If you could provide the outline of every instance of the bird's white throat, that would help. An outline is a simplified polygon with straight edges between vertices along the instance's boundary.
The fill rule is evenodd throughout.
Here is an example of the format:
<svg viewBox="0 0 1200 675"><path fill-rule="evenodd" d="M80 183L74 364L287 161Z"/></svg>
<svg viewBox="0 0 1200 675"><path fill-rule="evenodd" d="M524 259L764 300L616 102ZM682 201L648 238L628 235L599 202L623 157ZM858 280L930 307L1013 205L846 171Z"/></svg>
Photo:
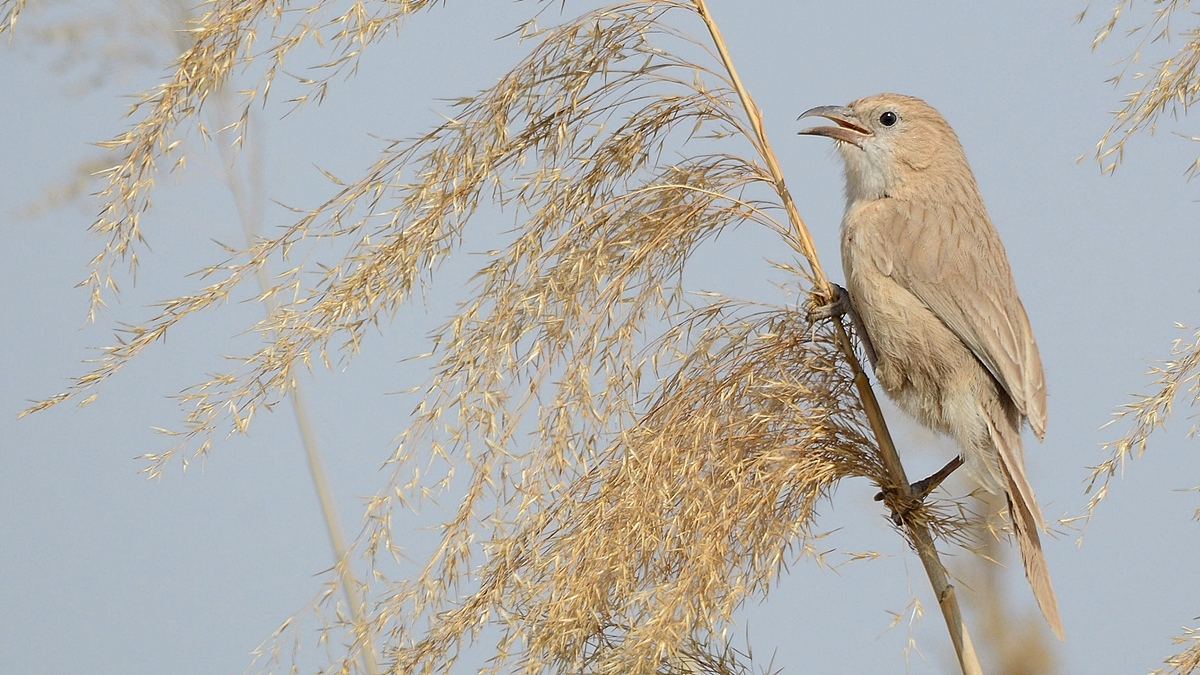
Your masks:
<svg viewBox="0 0 1200 675"><path fill-rule="evenodd" d="M891 160L885 148L875 143L863 143L861 147L839 142L837 147L844 160L845 168L845 182L847 207L858 202L880 199L889 195L894 179Z"/></svg>

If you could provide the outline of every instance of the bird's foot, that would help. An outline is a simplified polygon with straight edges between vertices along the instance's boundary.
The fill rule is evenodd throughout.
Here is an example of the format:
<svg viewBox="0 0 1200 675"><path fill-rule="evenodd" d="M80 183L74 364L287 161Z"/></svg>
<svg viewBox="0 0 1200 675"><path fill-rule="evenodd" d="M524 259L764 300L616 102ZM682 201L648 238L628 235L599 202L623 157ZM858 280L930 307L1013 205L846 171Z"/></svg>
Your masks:
<svg viewBox="0 0 1200 675"><path fill-rule="evenodd" d="M810 323L814 323L832 318L839 318L852 312L848 291L839 285L830 282L829 286L833 294L832 298L819 297L815 295L811 296L807 318ZM824 304L816 304L820 302Z"/></svg>
<svg viewBox="0 0 1200 675"><path fill-rule="evenodd" d="M877 363L877 354L860 318L853 308L848 291L844 288L834 283L828 283L829 287L833 297L829 298L815 295L810 296L807 318L811 326L810 332L815 334L817 322L832 319L838 319L848 315L862 344L864 352L873 369Z"/></svg>
<svg viewBox="0 0 1200 675"><path fill-rule="evenodd" d="M898 526L902 525L906 517L923 502L925 498L944 482L949 476L963 464L962 456L956 456L949 462L935 473L910 485L908 495L897 494L895 498L890 500L885 498L885 493L900 493L898 489L890 487L885 487L874 496L875 501L884 501L892 510L891 519Z"/></svg>
<svg viewBox="0 0 1200 675"><path fill-rule="evenodd" d="M913 492L909 495L904 494L904 491L896 487L884 487L874 496L874 500L884 502L891 511L891 520L897 526L902 526L906 518L921 504L922 500L916 497L915 484L909 487Z"/></svg>

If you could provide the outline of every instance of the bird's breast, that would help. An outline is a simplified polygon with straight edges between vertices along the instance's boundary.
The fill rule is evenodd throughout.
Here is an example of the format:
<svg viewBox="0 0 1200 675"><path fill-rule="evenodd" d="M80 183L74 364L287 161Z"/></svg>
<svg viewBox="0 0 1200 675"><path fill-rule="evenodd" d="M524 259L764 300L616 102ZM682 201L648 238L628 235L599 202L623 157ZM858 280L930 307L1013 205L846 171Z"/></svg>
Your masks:
<svg viewBox="0 0 1200 675"><path fill-rule="evenodd" d="M880 247L887 243L870 218L856 218L855 209L849 209L842 230L842 259L851 303L868 333L877 355L875 374L880 386L903 409L926 425L943 432L952 433L953 417L962 397L975 388L985 373L970 350L922 301L893 278L888 255L881 254Z"/></svg>

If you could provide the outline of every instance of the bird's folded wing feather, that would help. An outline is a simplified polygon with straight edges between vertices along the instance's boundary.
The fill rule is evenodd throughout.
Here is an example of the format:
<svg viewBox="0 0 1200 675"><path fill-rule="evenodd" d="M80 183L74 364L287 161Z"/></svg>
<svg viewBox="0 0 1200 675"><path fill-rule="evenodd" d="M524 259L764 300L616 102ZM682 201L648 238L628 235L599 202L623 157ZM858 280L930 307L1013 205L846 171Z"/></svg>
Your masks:
<svg viewBox="0 0 1200 675"><path fill-rule="evenodd" d="M893 199L878 200L879 235L892 241L874 249L889 259L876 261L883 270L927 305L968 347L1008 393L1040 439L1046 424L1045 382L1042 367L1028 318L1020 301L1003 246L982 208L970 209L950 202L929 206Z"/></svg>

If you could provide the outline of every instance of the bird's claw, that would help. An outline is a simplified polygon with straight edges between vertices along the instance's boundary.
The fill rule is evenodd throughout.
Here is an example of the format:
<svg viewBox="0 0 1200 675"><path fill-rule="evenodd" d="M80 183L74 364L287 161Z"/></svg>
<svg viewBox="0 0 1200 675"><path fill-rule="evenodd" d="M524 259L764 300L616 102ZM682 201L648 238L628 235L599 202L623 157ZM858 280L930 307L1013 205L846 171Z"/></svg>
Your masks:
<svg viewBox="0 0 1200 675"><path fill-rule="evenodd" d="M891 511L891 520L897 526L901 526L910 513L923 503L924 498L928 492L919 495L916 484L910 485L911 496L904 495L897 487L884 487L874 496L874 500L884 502ZM895 496L889 500L884 493L891 493Z"/></svg>
<svg viewBox="0 0 1200 675"><path fill-rule="evenodd" d="M898 526L903 525L905 519L916 509L923 504L924 499L938 486L927 478L910 484L910 497L898 493L893 500L886 499L885 492L901 492L895 488L884 488L874 496L874 500L885 502L891 511L891 521Z"/></svg>
<svg viewBox="0 0 1200 675"><path fill-rule="evenodd" d="M807 318L810 323L841 317L850 312L851 308L848 292L839 285L831 283L829 285L834 297L828 299L812 296L812 303L807 314ZM818 306L817 301L826 301Z"/></svg>
<svg viewBox="0 0 1200 675"><path fill-rule="evenodd" d="M899 494L892 500L885 500L885 492L899 493L899 489L892 487L883 487L874 497L875 501L884 501L892 511L891 519L897 526L901 525L906 517L916 508L923 503L924 499L945 481L945 479L964 463L961 455L955 457L935 473L911 484L907 495ZM902 503L899 512L896 508L897 503Z"/></svg>

